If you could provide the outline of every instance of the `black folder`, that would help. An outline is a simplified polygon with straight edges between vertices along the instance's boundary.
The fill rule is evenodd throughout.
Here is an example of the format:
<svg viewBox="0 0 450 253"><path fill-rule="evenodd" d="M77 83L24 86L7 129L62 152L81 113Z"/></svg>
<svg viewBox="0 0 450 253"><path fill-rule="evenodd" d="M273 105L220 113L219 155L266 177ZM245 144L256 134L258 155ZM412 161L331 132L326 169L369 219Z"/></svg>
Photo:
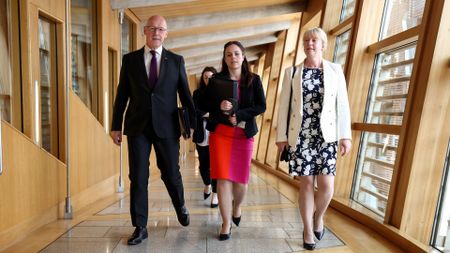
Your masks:
<svg viewBox="0 0 450 253"><path fill-rule="evenodd" d="M185 107L178 107L178 115L181 133L184 139L186 139L190 138L191 134L190 127L191 129L191 126L189 118L189 112L187 108Z"/></svg>
<svg viewBox="0 0 450 253"><path fill-rule="evenodd" d="M208 88L208 94L209 96L213 96L219 101L226 100L230 101L233 105L232 111L228 113L231 114L235 111L237 110L238 102L238 82L230 79L225 79L218 77L214 76L210 81L207 90Z"/></svg>

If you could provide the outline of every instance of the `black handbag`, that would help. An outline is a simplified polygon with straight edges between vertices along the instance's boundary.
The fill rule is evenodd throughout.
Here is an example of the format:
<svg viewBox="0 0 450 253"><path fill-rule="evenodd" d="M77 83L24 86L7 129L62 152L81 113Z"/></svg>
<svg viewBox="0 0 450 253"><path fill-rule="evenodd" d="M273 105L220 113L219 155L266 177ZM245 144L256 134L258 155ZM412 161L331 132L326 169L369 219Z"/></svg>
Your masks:
<svg viewBox="0 0 450 253"><path fill-rule="evenodd" d="M291 102L292 100L292 84L294 76L296 71L296 67L294 65L293 67L293 71L291 79L291 86L289 102L288 113L286 131L286 136L288 136L288 132L290 121ZM290 158L289 148L290 148L288 144L287 146L285 146L281 153L279 158L281 162L282 161L289 162Z"/></svg>
<svg viewBox="0 0 450 253"><path fill-rule="evenodd" d="M282 161L289 162L290 158L289 150L288 146L285 146L283 150L280 155L280 161Z"/></svg>
<svg viewBox="0 0 450 253"><path fill-rule="evenodd" d="M187 108L185 107L178 107L178 115L180 127L181 135L182 135L184 139L186 139L190 138L191 134L191 126L189 118L189 113Z"/></svg>

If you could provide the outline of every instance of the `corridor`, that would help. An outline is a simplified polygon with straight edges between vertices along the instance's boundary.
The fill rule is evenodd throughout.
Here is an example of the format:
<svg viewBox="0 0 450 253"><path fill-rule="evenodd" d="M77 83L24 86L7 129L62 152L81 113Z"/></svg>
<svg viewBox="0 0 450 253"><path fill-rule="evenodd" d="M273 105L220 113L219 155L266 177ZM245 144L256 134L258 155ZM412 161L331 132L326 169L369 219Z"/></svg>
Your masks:
<svg viewBox="0 0 450 253"><path fill-rule="evenodd" d="M241 252L252 253L295 252L302 251L302 225L295 202L295 196L285 196L275 186L270 184L263 178L264 174L256 175L257 169L253 168L248 190L242 213L242 221L239 227L233 225L232 232L232 239L227 241L218 241L218 235L221 223L219 210L210 208L210 199L203 200L203 186L198 169L198 162L192 154L181 165L185 189L186 203L190 211L191 221L189 227L182 227L178 222L167 192L156 168L152 168L149 189L149 238L139 245L135 246L127 246L126 241L133 231L129 215L129 200L128 195L73 227L41 251L43 253L80 252L112 252L116 253L137 252L157 252L172 253L193 252L197 253L206 252ZM318 250L329 249L325 252L345 252L331 250L336 248L342 250L343 242L327 229L325 236L317 246Z"/></svg>

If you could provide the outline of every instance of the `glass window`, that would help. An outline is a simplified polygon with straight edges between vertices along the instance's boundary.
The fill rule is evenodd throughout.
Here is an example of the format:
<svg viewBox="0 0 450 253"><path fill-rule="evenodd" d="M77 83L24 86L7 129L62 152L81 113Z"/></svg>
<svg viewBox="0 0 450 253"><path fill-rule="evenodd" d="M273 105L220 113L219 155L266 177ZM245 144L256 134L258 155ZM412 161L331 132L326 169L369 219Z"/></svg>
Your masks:
<svg viewBox="0 0 450 253"><path fill-rule="evenodd" d="M355 4L356 4L356 0L344 0L343 3L340 18L339 23L343 22L345 20L350 17L354 14Z"/></svg>
<svg viewBox="0 0 450 253"><path fill-rule="evenodd" d="M380 40L402 32L418 25L421 23L425 2L425 0L386 0L385 5L382 22L382 27L380 35Z"/></svg>
<svg viewBox="0 0 450 253"><path fill-rule="evenodd" d="M434 226L433 231L432 241L431 245L442 252L450 252L450 183L448 179L450 167L450 140L449 143L446 158L444 166L444 174L441 186L440 196L437 211L437 215Z"/></svg>
<svg viewBox="0 0 450 253"><path fill-rule="evenodd" d="M359 203L381 216L384 216L386 208L391 181L397 152L398 142L399 136L381 133L367 132L362 132L362 139L358 154L357 170L355 172L355 177L352 198Z"/></svg>
<svg viewBox="0 0 450 253"><path fill-rule="evenodd" d="M93 19L94 8L91 0L71 0L71 41L72 85L72 89L80 98L96 117L98 114L97 107L98 109L98 89L96 83L94 72L95 72L95 45L94 38L95 29Z"/></svg>
<svg viewBox="0 0 450 253"><path fill-rule="evenodd" d="M379 124L400 125L402 124L403 117L413 64L415 53L416 44L415 43L387 52L380 53L376 57L374 72L371 84L365 119L365 123Z"/></svg>
<svg viewBox="0 0 450 253"><path fill-rule="evenodd" d="M8 7L8 1L0 1L0 54L2 57L2 64L0 64L0 115L2 119L8 122L11 122L11 69L10 46L10 25Z"/></svg>
<svg viewBox="0 0 450 253"><path fill-rule="evenodd" d="M42 148L43 148L57 157L58 157L58 128L57 89L56 66L56 25L45 18L39 17L39 48L40 70L40 110L41 144Z"/></svg>
<svg viewBox="0 0 450 253"><path fill-rule="evenodd" d="M131 21L125 16L123 20L122 29L122 37L121 59L124 57L122 56L132 51L132 27L133 25Z"/></svg>
<svg viewBox="0 0 450 253"><path fill-rule="evenodd" d="M351 30L350 29L336 37L336 44L333 58L333 62L340 64L344 70L347 57L350 35Z"/></svg>

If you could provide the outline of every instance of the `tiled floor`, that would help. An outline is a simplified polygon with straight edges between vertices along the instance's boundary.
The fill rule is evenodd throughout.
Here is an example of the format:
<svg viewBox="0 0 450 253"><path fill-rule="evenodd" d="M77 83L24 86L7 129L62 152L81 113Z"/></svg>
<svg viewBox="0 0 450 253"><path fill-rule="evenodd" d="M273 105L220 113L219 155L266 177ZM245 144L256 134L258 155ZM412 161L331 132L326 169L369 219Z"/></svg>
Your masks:
<svg viewBox="0 0 450 253"><path fill-rule="evenodd" d="M149 220L148 224L149 238L139 245L135 246L127 246L126 241L133 231L129 215L129 198L127 197L104 209L89 219L80 223L41 251L46 253L55 252L105 253L151 252L178 253L187 252L194 253L233 252L258 253L293 252L302 251L302 226L296 205L259 177L252 173L246 198L242 212L242 220L239 227L232 227L232 240L222 241L217 240L221 222L218 208L213 209L209 207L210 199L203 200L203 185L197 168L199 163L192 155L181 165L185 191L186 203L191 215L191 224L187 227L182 227L178 222L167 192L161 180L157 169L152 169L149 190ZM328 229L325 236L317 245L317 249L338 247L344 244Z"/></svg>

